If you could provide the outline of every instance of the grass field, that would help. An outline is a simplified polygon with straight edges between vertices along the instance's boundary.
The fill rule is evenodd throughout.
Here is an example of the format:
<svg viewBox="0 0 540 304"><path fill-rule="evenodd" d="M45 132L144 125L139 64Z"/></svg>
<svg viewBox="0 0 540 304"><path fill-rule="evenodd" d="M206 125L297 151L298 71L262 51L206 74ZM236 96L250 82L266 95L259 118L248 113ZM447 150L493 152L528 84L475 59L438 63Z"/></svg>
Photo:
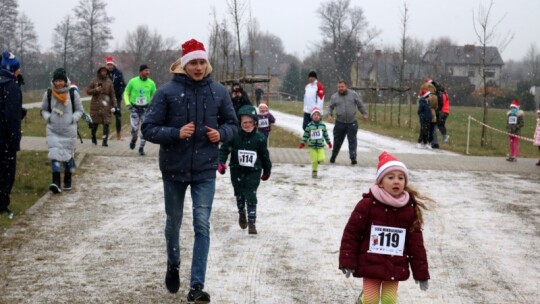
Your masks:
<svg viewBox="0 0 540 304"><path fill-rule="evenodd" d="M367 105L370 116L369 121L364 121L359 117L359 128L392 137L412 142L417 142L419 131L418 117L416 113L417 107L412 105L411 128L408 127L409 117L409 106L402 105L401 127L397 123L397 105L394 105L393 118L390 122L390 105L386 109L386 115L382 105L375 107L371 104ZM465 154L467 142L467 128L469 115L482 122L483 109L471 107L451 107L450 115L447 120L446 125L450 139L448 143L440 145L442 149ZM487 146L480 146L482 126L471 121L469 147L469 154L481 156L506 156L508 152L508 136L492 130L487 129ZM270 111L276 110L299 116L303 115L303 102L273 101L270 106ZM489 109L488 116L488 125L500 130L505 130L507 109ZM525 125L521 132L522 136L532 138L536 125L536 113L530 112L525 112ZM539 155L537 147L529 141L520 140L520 157L526 157L535 158ZM374 109L376 109L377 121L374 120ZM442 137L439 132L439 143Z"/></svg>

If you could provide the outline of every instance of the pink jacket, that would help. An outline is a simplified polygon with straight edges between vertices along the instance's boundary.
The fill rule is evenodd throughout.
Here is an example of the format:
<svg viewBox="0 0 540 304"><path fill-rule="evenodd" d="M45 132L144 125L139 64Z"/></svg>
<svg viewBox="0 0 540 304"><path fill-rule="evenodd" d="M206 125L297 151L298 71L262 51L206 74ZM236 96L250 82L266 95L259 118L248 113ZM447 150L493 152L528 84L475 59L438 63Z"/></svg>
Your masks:
<svg viewBox="0 0 540 304"><path fill-rule="evenodd" d="M540 118L537 118L537 124L536 129L534 135L534 140L533 144L536 146L540 146Z"/></svg>

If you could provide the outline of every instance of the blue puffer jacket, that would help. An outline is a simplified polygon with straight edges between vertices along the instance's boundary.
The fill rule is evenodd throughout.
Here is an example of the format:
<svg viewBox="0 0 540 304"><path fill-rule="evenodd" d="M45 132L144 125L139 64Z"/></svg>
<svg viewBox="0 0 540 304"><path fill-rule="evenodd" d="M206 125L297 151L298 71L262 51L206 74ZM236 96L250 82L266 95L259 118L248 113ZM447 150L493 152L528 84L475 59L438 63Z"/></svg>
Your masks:
<svg viewBox="0 0 540 304"><path fill-rule="evenodd" d="M417 113L419 117L420 123L431 123L432 121L432 116L431 109L426 99L422 98L420 98L418 104L418 108Z"/></svg>
<svg viewBox="0 0 540 304"><path fill-rule="evenodd" d="M198 181L210 178L215 178L218 161L218 143L211 143L207 136L205 126L219 130L221 142L226 142L232 139L238 131L238 121L229 95L224 86L214 81L210 75L206 76L203 80L195 82L184 73L178 73L173 75L173 79L158 89L151 102L142 126L142 133L144 138L149 141L160 145L159 164L164 180L169 180L187 182ZM192 137L185 139L180 139L179 134L181 127L193 121L196 129Z"/></svg>
<svg viewBox="0 0 540 304"><path fill-rule="evenodd" d="M8 151L12 152L20 150L21 132L22 102L22 94L20 88L16 83L12 73L2 69L0 72L0 149L3 153Z"/></svg>

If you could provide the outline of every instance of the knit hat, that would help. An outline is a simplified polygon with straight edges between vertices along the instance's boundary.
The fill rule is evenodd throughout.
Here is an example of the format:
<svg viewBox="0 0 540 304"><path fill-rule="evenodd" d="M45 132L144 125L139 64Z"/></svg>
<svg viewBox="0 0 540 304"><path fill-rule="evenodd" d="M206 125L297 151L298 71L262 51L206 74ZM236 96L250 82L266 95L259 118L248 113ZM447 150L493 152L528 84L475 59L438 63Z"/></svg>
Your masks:
<svg viewBox="0 0 540 304"><path fill-rule="evenodd" d="M519 101L515 99L515 100L512 101L510 107L514 107L519 109L520 105Z"/></svg>
<svg viewBox="0 0 540 304"><path fill-rule="evenodd" d="M145 69L149 69L149 66L145 64L141 64L143 65L140 65L139 70L139 72L141 72L145 70Z"/></svg>
<svg viewBox="0 0 540 304"><path fill-rule="evenodd" d="M317 75L315 71L310 71L308 75L308 79L309 77L313 77L317 79Z"/></svg>
<svg viewBox="0 0 540 304"><path fill-rule="evenodd" d="M260 103L258 107L259 109L259 110L263 108L268 109L269 109L268 105L267 104L263 102L264 103Z"/></svg>
<svg viewBox="0 0 540 304"><path fill-rule="evenodd" d="M199 59L203 59L208 61L208 55L205 49L204 44L194 39L192 39L182 44L182 48L181 67L184 68L186 64L192 60Z"/></svg>
<svg viewBox="0 0 540 304"><path fill-rule="evenodd" d="M62 68L57 68L53 73L53 82L56 80L62 80L66 82L66 83L68 82L67 77L66 71Z"/></svg>
<svg viewBox="0 0 540 304"><path fill-rule="evenodd" d="M397 158L385 151L379 155L379 161L376 174L376 184L379 184L385 175L389 172L394 171L398 171L402 172L405 176L406 180L404 181L406 186L408 182L408 171L406 166L401 162L397 160Z"/></svg>
<svg viewBox="0 0 540 304"><path fill-rule="evenodd" d="M112 56L108 56L107 58L106 56L106 64L111 64L115 65L115 63Z"/></svg>
<svg viewBox="0 0 540 304"><path fill-rule="evenodd" d="M420 97L425 99L426 98L430 96L431 94L432 93L428 90L421 90L419 96Z"/></svg>
<svg viewBox="0 0 540 304"><path fill-rule="evenodd" d="M2 51L1 68L8 71L13 73L13 72L17 71L20 67L20 63L16 56L12 53L7 50Z"/></svg>
<svg viewBox="0 0 540 304"><path fill-rule="evenodd" d="M425 80L425 82L430 83L434 82L432 81L434 80L430 77L427 77Z"/></svg>
<svg viewBox="0 0 540 304"><path fill-rule="evenodd" d="M321 112L319 108L318 107L314 107L311 112L311 115L309 116L313 117L314 113L317 113L315 112L319 113L320 116L321 114Z"/></svg>

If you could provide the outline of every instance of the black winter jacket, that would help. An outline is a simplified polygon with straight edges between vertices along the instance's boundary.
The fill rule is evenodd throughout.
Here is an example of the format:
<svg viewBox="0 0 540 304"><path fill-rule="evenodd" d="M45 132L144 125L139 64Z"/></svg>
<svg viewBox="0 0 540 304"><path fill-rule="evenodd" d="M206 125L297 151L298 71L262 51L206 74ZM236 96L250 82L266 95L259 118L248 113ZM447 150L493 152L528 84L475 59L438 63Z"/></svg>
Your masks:
<svg viewBox="0 0 540 304"><path fill-rule="evenodd" d="M12 152L20 150L21 132L22 102L22 93L20 88L17 84L13 74L5 70L0 70L0 151L5 152Z"/></svg>

